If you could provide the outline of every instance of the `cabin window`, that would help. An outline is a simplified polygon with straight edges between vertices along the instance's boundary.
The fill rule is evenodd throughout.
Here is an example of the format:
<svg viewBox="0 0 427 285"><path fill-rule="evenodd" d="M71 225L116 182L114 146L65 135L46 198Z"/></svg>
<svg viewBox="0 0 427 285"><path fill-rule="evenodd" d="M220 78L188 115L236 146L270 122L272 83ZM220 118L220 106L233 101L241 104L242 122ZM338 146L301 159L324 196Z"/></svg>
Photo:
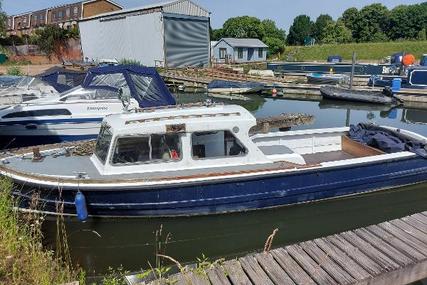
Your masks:
<svg viewBox="0 0 427 285"><path fill-rule="evenodd" d="M258 51L258 56L259 58L263 58L264 56L263 48L259 48Z"/></svg>
<svg viewBox="0 0 427 285"><path fill-rule="evenodd" d="M247 150L245 148L231 132L227 130L227 131L199 132L192 133L192 154L194 159L216 158L219 157L233 157L242 155L246 154Z"/></svg>
<svg viewBox="0 0 427 285"><path fill-rule="evenodd" d="M108 153L112 138L112 134L110 130L110 126L103 124L101 127L97 140L95 150L95 154L101 162L105 164Z"/></svg>
<svg viewBox="0 0 427 285"><path fill-rule="evenodd" d="M410 83L414 85L427 85L427 71L420 70L418 71L413 71L410 78L411 82Z"/></svg>
<svg viewBox="0 0 427 285"><path fill-rule="evenodd" d="M10 113L2 117L3 118L12 118L33 117L54 116L68 115L72 115L70 111L66 109L47 109L43 110L39 110L23 111L18 112Z"/></svg>
<svg viewBox="0 0 427 285"><path fill-rule="evenodd" d="M181 159L181 149L180 136L177 134L166 134L160 135L154 134L156 135L144 136L135 136L118 138L116 144L112 160L112 164L134 164L156 162L177 161Z"/></svg>
<svg viewBox="0 0 427 285"><path fill-rule="evenodd" d="M152 77L143 76L138 74L130 73L130 76L134 84L136 90L136 94L134 94L138 96L140 100L152 101L153 102L159 101L159 94L160 94L164 93L160 90L159 90L158 86L154 81Z"/></svg>
<svg viewBox="0 0 427 285"><path fill-rule="evenodd" d="M243 59L243 48L238 48L237 52L238 50L238 59Z"/></svg>
<svg viewBox="0 0 427 285"><path fill-rule="evenodd" d="M226 59L227 49L225 48L220 48L219 51L219 58L222 59Z"/></svg>
<svg viewBox="0 0 427 285"><path fill-rule="evenodd" d="M97 75L93 77L90 83L90 86L96 87L97 86L101 86L117 88L127 86L127 83L123 73L115 73L113 74L103 74Z"/></svg>

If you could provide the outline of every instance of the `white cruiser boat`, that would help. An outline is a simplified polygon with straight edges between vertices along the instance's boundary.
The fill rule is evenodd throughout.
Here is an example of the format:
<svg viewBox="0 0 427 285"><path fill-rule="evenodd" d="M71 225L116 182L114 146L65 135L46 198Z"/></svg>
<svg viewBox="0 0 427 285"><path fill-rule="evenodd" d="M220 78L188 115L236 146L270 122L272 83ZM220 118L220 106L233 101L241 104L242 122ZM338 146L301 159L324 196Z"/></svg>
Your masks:
<svg viewBox="0 0 427 285"><path fill-rule="evenodd" d="M0 139L2 147L15 147L96 138L99 131L101 121L106 115L123 112L123 98L126 98L126 108L149 107L175 104L175 100L154 68L149 68L134 66L109 66L90 69L82 85L65 92L56 98L42 98L30 101L26 103L0 108Z"/></svg>
<svg viewBox="0 0 427 285"><path fill-rule="evenodd" d="M405 130L366 124L348 127L284 132L272 132L250 135L250 131L257 123L253 115L243 107L232 105L205 104L207 105L172 106L144 109L107 116L103 121L96 144L82 149L94 149L84 154L75 146L45 146L31 150L19 150L0 161L0 174L12 179L14 185L13 194L19 202L18 208L25 211L32 210L42 211L48 215L56 215L58 201L63 202L63 215L77 215L82 221L88 217L130 217L203 215L252 210L360 195L375 191L389 191L392 187L427 182L427 138ZM38 197L39 209L30 208L34 197Z"/></svg>

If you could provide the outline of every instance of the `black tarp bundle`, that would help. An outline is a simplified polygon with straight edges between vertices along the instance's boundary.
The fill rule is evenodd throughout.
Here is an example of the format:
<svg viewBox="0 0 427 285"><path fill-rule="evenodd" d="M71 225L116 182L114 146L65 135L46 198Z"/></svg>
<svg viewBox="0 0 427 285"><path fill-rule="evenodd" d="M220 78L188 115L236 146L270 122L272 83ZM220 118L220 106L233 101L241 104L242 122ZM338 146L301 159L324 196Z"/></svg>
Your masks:
<svg viewBox="0 0 427 285"><path fill-rule="evenodd" d="M359 125L350 125L349 136L350 138L356 141L381 150L387 153L393 153L403 151L409 151L415 153L423 158L427 158L427 143L413 138L412 138L397 131L390 130L376 125L361 123Z"/></svg>

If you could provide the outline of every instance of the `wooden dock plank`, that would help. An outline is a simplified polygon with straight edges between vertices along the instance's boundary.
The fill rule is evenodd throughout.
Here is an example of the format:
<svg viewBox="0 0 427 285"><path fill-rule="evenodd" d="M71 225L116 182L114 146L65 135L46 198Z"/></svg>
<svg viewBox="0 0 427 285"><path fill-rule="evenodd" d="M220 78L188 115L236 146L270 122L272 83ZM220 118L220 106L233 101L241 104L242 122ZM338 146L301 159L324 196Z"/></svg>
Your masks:
<svg viewBox="0 0 427 285"><path fill-rule="evenodd" d="M421 241L411 235L409 235L403 230L395 226L389 222L385 222L378 225L381 228L397 237L424 255L427 255L427 245L425 244Z"/></svg>
<svg viewBox="0 0 427 285"><path fill-rule="evenodd" d="M180 285L190 285L188 284L197 285L211 285L211 284L207 276L195 273L196 272L191 271L190 272L186 272L182 274L177 274L176 277L177 275L176 283L173 284Z"/></svg>
<svg viewBox="0 0 427 285"><path fill-rule="evenodd" d="M208 270L207 269L207 274L211 283L211 284L220 285L232 285L227 277L227 274L223 269L222 267L215 267Z"/></svg>
<svg viewBox="0 0 427 285"><path fill-rule="evenodd" d="M427 234L417 229L406 223L401 220L392 220L394 221L390 221L390 223L400 228L409 234L410 234L415 237L421 241L425 243L427 243Z"/></svg>
<svg viewBox="0 0 427 285"><path fill-rule="evenodd" d="M409 224L415 228L427 234L427 224L425 224L420 221L415 217L412 216L410 217L401 218L403 219L401 220Z"/></svg>
<svg viewBox="0 0 427 285"><path fill-rule="evenodd" d="M427 211L399 219L317 239L273 250L269 253L261 253L248 255L237 259L228 261L207 270L203 274L196 271L191 271L175 274L166 279L151 281L150 285L165 284L188 285L260 285L331 284L377 285L400 284L406 284L427 278Z"/></svg>
<svg viewBox="0 0 427 285"><path fill-rule="evenodd" d="M357 235L373 246L401 266L405 266L415 262L416 259L411 258L400 251L386 241L376 236L367 230L368 229L363 229L358 229L354 231Z"/></svg>
<svg viewBox="0 0 427 285"><path fill-rule="evenodd" d="M267 275L263 269L258 263L254 256L250 255L240 258L239 257L239 261L242 266L243 269L249 277L253 284L258 285L274 285L274 284Z"/></svg>
<svg viewBox="0 0 427 285"><path fill-rule="evenodd" d="M335 235L327 237L327 240L339 248L355 261L373 276L381 274L385 270L381 266L376 263L369 257L363 252L359 249L340 236Z"/></svg>
<svg viewBox="0 0 427 285"><path fill-rule="evenodd" d="M415 214L411 216L411 217L424 224L425 225L427 225L427 219L423 214L419 213L417 214Z"/></svg>
<svg viewBox="0 0 427 285"><path fill-rule="evenodd" d="M405 253L416 260L423 260L426 256L418 251L413 247L408 244L408 243L404 241L384 230L380 227L378 225L368 226L367 228L370 232L374 234L380 238L386 241L396 248Z"/></svg>
<svg viewBox="0 0 427 285"><path fill-rule="evenodd" d="M284 248L281 248L270 251L275 259L294 281L297 284L316 284L316 282L312 279L310 277L288 253L288 252L283 249Z"/></svg>
<svg viewBox="0 0 427 285"><path fill-rule="evenodd" d="M343 236L342 237L365 253L368 256L376 263L380 266L387 271L398 268L399 264L381 252L373 246L367 242L362 239L353 232L346 232L339 235Z"/></svg>
<svg viewBox="0 0 427 285"><path fill-rule="evenodd" d="M328 256L334 260L338 264L348 272L354 279L358 280L362 280L372 276L365 269L352 259L344 252L330 242L326 238L315 239L314 241L326 254Z"/></svg>
<svg viewBox="0 0 427 285"><path fill-rule="evenodd" d="M287 285L294 285L295 283L283 269L276 261L270 253L260 253L255 255L255 257L258 261L260 265L274 283L278 285L280 284Z"/></svg>
<svg viewBox="0 0 427 285"><path fill-rule="evenodd" d="M319 265L339 284L350 284L355 282L356 280L339 265L332 259L320 248L317 245L314 241L308 241L300 244L306 253Z"/></svg>
<svg viewBox="0 0 427 285"><path fill-rule="evenodd" d="M242 268L241 264L236 260L229 260L231 261L226 261L224 264L225 271L232 284L237 285L243 285L252 284L250 280Z"/></svg>
<svg viewBox="0 0 427 285"><path fill-rule="evenodd" d="M304 251L300 245L292 245L285 248L288 253L299 263L310 276L314 280L319 284L336 284L335 280L328 275L322 268L319 264L318 264Z"/></svg>

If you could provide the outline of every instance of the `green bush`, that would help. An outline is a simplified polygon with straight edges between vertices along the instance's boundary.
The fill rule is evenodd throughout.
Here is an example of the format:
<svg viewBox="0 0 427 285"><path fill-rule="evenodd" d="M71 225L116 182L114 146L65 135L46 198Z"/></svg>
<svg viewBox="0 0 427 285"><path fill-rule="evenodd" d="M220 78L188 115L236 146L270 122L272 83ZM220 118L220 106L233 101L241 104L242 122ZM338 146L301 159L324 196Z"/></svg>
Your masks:
<svg viewBox="0 0 427 285"><path fill-rule="evenodd" d="M8 68L7 69L7 75L20 76L24 75L24 74L21 69L20 67L16 66L12 66Z"/></svg>

